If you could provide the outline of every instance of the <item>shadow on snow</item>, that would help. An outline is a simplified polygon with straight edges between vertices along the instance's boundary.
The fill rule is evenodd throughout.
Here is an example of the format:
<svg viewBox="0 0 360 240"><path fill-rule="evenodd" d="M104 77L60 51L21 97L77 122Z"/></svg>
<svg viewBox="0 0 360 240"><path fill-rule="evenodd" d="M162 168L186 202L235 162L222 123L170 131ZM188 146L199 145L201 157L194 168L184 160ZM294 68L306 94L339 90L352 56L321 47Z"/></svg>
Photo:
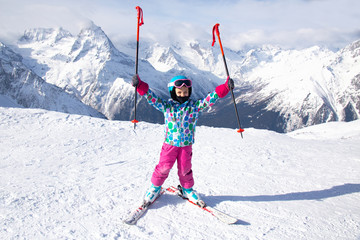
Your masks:
<svg viewBox="0 0 360 240"><path fill-rule="evenodd" d="M274 195L269 195L247 196L206 196L206 201L212 204L216 204L220 202L227 201L251 201L256 202L279 201L288 201L311 200L322 200L328 198L336 197L349 194L356 193L360 192L360 184L353 184L347 183L349 184L344 184L339 186L335 186L329 189L319 190L304 192L297 192L289 193Z"/></svg>

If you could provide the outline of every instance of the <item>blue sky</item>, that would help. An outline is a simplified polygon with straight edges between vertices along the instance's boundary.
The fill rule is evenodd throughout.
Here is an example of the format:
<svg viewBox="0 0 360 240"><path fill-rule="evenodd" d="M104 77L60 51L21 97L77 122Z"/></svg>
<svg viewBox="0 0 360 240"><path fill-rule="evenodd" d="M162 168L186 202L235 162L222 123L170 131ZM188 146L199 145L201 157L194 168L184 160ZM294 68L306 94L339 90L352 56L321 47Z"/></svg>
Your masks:
<svg viewBox="0 0 360 240"><path fill-rule="evenodd" d="M220 23L220 29L223 45L238 50L251 46L258 46L264 44L274 44L286 49L291 48L301 49L317 45L336 49L341 48L360 38L360 0L354 0L214 0L90 0L64 0L60 1L48 0L0 0L0 40L6 43L16 40L27 28L46 27L62 27L76 35L81 28L91 20L97 25L101 27L115 44L133 39L136 33L136 12L135 7L139 5L143 9L145 25L141 27L141 36L155 42L170 42L176 39L180 41L194 38L204 41L211 41L211 31L214 24Z"/></svg>

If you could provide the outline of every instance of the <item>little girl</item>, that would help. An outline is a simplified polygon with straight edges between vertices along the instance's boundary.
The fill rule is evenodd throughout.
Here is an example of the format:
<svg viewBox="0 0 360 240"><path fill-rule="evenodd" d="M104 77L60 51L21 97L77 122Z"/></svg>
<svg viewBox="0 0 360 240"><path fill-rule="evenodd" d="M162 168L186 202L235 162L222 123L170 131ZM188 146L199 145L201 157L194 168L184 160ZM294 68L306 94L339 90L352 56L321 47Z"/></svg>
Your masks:
<svg viewBox="0 0 360 240"><path fill-rule="evenodd" d="M178 175L182 189L183 197L187 198L202 207L206 204L200 199L198 194L193 189L194 182L191 162L192 158L192 145L194 142L195 127L199 116L199 112L213 105L217 99L225 97L230 90L234 88L234 81L229 77L226 82L216 87L215 91L211 92L203 99L195 101L189 99L192 91L192 81L184 76L176 76L169 81L168 88L171 98L167 101L160 98L150 90L148 84L141 80L138 75L134 75L132 79L132 85L137 88L137 92L142 96L146 96L148 103L164 114L165 120L165 140L162 147L160 155L160 159L152 175L151 181L152 185L147 191L144 198L144 203L151 203L156 199L160 192L161 187L168 175L176 160L177 160Z"/></svg>

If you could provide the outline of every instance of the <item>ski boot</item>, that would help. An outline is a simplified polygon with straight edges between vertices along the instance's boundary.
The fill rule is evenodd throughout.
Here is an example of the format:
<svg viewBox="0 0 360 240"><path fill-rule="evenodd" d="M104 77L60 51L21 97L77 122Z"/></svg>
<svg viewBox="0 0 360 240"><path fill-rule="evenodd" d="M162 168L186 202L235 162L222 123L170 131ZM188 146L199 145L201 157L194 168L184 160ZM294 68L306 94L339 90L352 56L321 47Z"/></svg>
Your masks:
<svg viewBox="0 0 360 240"><path fill-rule="evenodd" d="M204 201L200 199L200 198L196 191L191 188L188 189L184 188L180 185L179 184L178 188L182 198L187 199L202 208L206 207L206 205Z"/></svg>
<svg viewBox="0 0 360 240"><path fill-rule="evenodd" d="M147 206L151 204L151 203L155 201L160 194L161 188L161 186L156 186L152 184L150 188L147 191L144 198L144 202L143 206Z"/></svg>

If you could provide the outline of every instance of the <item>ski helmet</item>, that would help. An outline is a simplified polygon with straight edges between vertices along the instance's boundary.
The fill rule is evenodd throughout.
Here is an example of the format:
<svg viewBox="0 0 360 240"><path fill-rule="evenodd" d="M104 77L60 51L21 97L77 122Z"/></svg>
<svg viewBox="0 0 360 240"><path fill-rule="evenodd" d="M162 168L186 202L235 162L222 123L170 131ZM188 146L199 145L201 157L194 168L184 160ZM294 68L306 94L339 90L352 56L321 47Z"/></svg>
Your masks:
<svg viewBox="0 0 360 240"><path fill-rule="evenodd" d="M178 75L178 76L173 77L170 81L168 85L168 89L172 99L176 101L183 102L178 100L180 99L176 96L174 84L176 81L183 80L187 81L186 80L190 81L190 83L189 85L185 84L188 88L189 90L189 96L186 98L190 98L192 91L192 89L191 80L186 77L187 76L182 75Z"/></svg>

